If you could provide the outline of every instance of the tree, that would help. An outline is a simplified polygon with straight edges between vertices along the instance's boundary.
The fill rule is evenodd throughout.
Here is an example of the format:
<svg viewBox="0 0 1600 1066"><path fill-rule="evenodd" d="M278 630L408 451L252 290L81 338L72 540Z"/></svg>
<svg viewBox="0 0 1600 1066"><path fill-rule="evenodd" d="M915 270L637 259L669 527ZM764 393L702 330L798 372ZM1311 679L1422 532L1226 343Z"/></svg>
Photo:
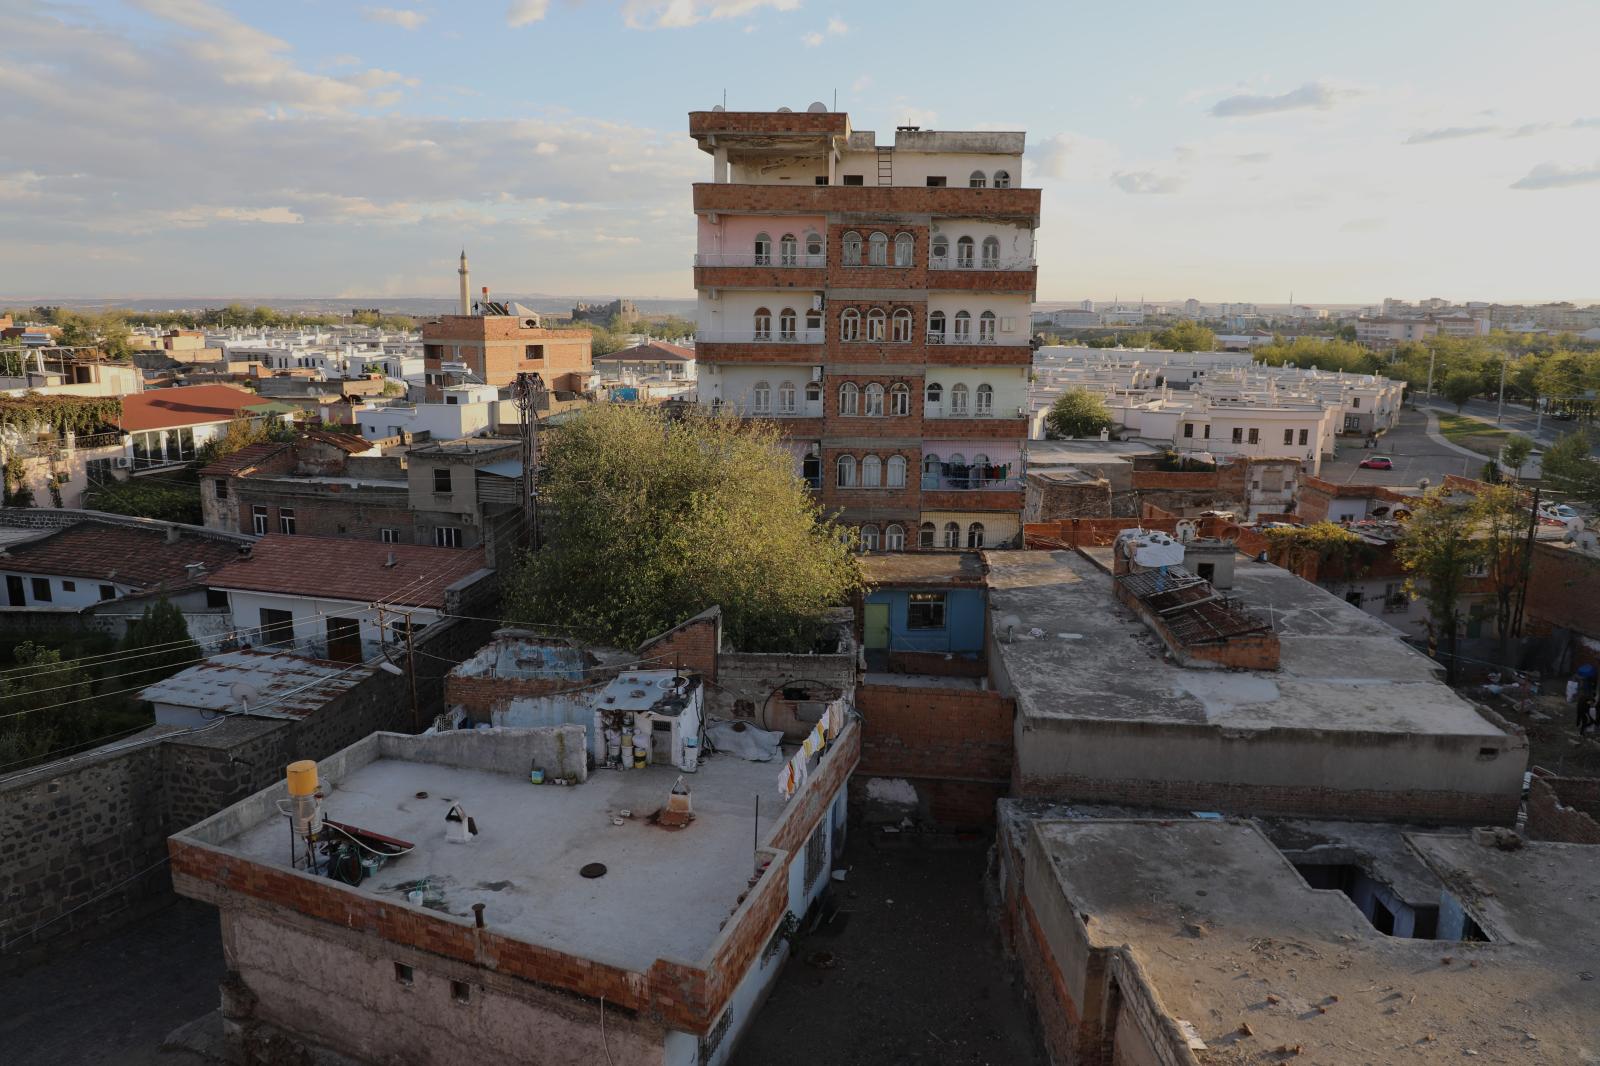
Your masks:
<svg viewBox="0 0 1600 1066"><path fill-rule="evenodd" d="M1466 508L1481 563L1486 569L1489 584L1495 596L1497 634L1501 643L1501 662L1511 666L1510 644L1520 629L1519 602L1524 595L1531 565L1531 557L1524 547L1536 519L1522 490L1506 485L1492 485L1478 492Z"/></svg>
<svg viewBox="0 0 1600 1066"><path fill-rule="evenodd" d="M185 618L180 609L163 597L154 604L146 605L141 618L129 621L121 647L122 652L132 657L127 662L134 670L122 680L125 688L145 688L199 661L202 656L200 647L191 639Z"/></svg>
<svg viewBox="0 0 1600 1066"><path fill-rule="evenodd" d="M1522 467L1526 464L1534 449L1533 441L1525 436L1515 434L1508 438L1502 448L1500 459L1504 467L1512 472L1513 477L1520 477Z"/></svg>
<svg viewBox="0 0 1600 1066"><path fill-rule="evenodd" d="M1543 484L1561 494L1577 498L1594 506L1600 506L1600 463L1591 456L1592 443L1588 432L1580 430L1562 436L1544 452L1541 462Z"/></svg>
<svg viewBox="0 0 1600 1066"><path fill-rule="evenodd" d="M280 420L243 418L231 420L222 437L216 437L201 446L197 454L199 463L203 465L257 443L293 441L298 429L291 423L285 423Z"/></svg>
<svg viewBox="0 0 1600 1066"><path fill-rule="evenodd" d="M1449 499L1442 488L1431 489L1418 499L1401 540L1397 543L1396 554L1410 575L1406 583L1408 593L1425 601L1429 614L1429 624L1438 647L1444 651L1447 681L1454 685L1458 675L1457 652L1460 624L1459 599L1468 588L1469 574L1483 559L1483 545L1474 535L1474 519L1467 507Z"/></svg>
<svg viewBox="0 0 1600 1066"><path fill-rule="evenodd" d="M714 605L721 606L724 626L735 646L748 650L812 650L830 609L845 603L861 581L843 529L824 519L794 471L794 461L777 428L768 423L703 417L674 420L653 409L597 404L546 435L539 494L547 546L527 554L508 579L504 601L508 621L571 627L593 639L633 645Z"/></svg>
<svg viewBox="0 0 1600 1066"><path fill-rule="evenodd" d="M1047 427L1059 437L1088 437L1098 435L1101 430L1110 428L1112 421L1110 410L1100 396L1082 388L1072 388L1064 392L1055 402L1045 419Z"/></svg>
<svg viewBox="0 0 1600 1066"><path fill-rule="evenodd" d="M1154 347L1178 351L1213 351L1216 346L1216 337L1212 330L1189 320L1184 320L1154 335Z"/></svg>
<svg viewBox="0 0 1600 1066"><path fill-rule="evenodd" d="M1270 545L1270 557L1274 563L1313 581L1353 580L1370 561L1373 553L1372 548L1363 537L1335 523L1323 521L1306 526L1270 528L1264 532Z"/></svg>
<svg viewBox="0 0 1600 1066"><path fill-rule="evenodd" d="M1458 413L1467 401L1480 391L1480 380L1478 375L1469 370L1462 369L1451 372L1444 380L1441 391L1444 396L1455 405Z"/></svg>

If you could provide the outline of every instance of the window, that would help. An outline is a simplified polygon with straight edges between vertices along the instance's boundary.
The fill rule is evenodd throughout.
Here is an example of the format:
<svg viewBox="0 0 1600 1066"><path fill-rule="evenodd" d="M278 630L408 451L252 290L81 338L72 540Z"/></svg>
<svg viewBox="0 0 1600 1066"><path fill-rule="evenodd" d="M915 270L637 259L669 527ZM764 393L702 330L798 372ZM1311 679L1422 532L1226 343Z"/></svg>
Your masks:
<svg viewBox="0 0 1600 1066"><path fill-rule="evenodd" d="M843 176L843 185L848 186L864 186L864 176L857 174L847 174Z"/></svg>
<svg viewBox="0 0 1600 1066"><path fill-rule="evenodd" d="M859 233L852 231L847 231L842 238L843 264L847 266L860 266L862 261L862 239Z"/></svg>
<svg viewBox="0 0 1600 1066"><path fill-rule="evenodd" d="M923 522L919 527L918 538L918 544L919 548L932 549L935 545L936 528L932 522Z"/></svg>
<svg viewBox="0 0 1600 1066"><path fill-rule="evenodd" d="M453 492L452 469L448 467L437 467L432 470L433 482L433 489L434 493L448 494Z"/></svg>
<svg viewBox="0 0 1600 1066"><path fill-rule="evenodd" d="M820 383L816 382L808 382L805 388L805 402L809 405L815 403L820 403L822 399L822 387Z"/></svg>
<svg viewBox="0 0 1600 1066"><path fill-rule="evenodd" d="M861 460L860 473L861 488L877 488L881 486L881 477L882 467L881 460L875 455L868 455Z"/></svg>
<svg viewBox="0 0 1600 1066"><path fill-rule="evenodd" d="M928 176L926 179L926 187L944 187L948 184L945 176Z"/></svg>
<svg viewBox="0 0 1600 1066"><path fill-rule="evenodd" d="M207 588L206 593L206 607L214 609L227 609L229 605L228 593L222 589Z"/></svg>
<svg viewBox="0 0 1600 1066"><path fill-rule="evenodd" d="M465 1004L469 1002L471 989L469 983L462 981L452 980L450 984L452 1000L458 1003Z"/></svg>
<svg viewBox="0 0 1600 1066"><path fill-rule="evenodd" d="M768 308L762 307L755 310L753 318L754 326L754 339L758 341L766 341L771 339L772 316Z"/></svg>
<svg viewBox="0 0 1600 1066"><path fill-rule="evenodd" d="M1290 429L1285 429L1283 442L1285 445L1289 445L1293 443L1294 430Z"/></svg>
<svg viewBox="0 0 1600 1066"><path fill-rule="evenodd" d="M839 415L857 415L859 408L859 387L852 382L845 382L839 388Z"/></svg>
<svg viewBox="0 0 1600 1066"><path fill-rule="evenodd" d="M929 317L927 342L931 344L938 344L943 343L945 338L946 318L942 311L933 311Z"/></svg>
<svg viewBox="0 0 1600 1066"><path fill-rule="evenodd" d="M1183 426L1183 436L1186 438L1192 438L1194 435L1194 425L1191 423L1185 423Z"/></svg>
<svg viewBox="0 0 1600 1066"><path fill-rule="evenodd" d="M876 551L879 546L879 532L875 525L868 524L860 527L858 538L858 544L861 551Z"/></svg>
<svg viewBox="0 0 1600 1066"><path fill-rule="evenodd" d="M889 389L889 415L894 416L904 416L909 415L909 388L903 383L896 383Z"/></svg>
<svg viewBox="0 0 1600 1066"><path fill-rule="evenodd" d="M993 186L998 189L1009 188L1011 184L1010 174L1004 170L997 170L993 176Z"/></svg>
<svg viewBox="0 0 1600 1066"><path fill-rule="evenodd" d="M1211 439L1211 428L1208 424L1203 427L1203 439Z"/></svg>
<svg viewBox="0 0 1600 1066"><path fill-rule="evenodd" d="M975 391L976 402L975 413L977 417L990 417L993 413L993 388L987 384L980 384Z"/></svg>
<svg viewBox="0 0 1600 1066"><path fill-rule="evenodd" d="M463 540L462 531L459 527L440 526L434 529L434 546L454 548L461 548Z"/></svg>
<svg viewBox="0 0 1600 1066"><path fill-rule="evenodd" d="M67 592L76 592L76 581L63 579L61 583L62 591Z"/></svg>
<svg viewBox="0 0 1600 1066"><path fill-rule="evenodd" d="M1360 396L1356 396L1352 397L1352 401L1351 403L1352 409L1358 409L1360 406Z"/></svg>
<svg viewBox="0 0 1600 1066"><path fill-rule="evenodd" d="M840 340L845 341L857 341L860 336L860 312L854 308L847 308L841 313L840 322Z"/></svg>
<svg viewBox="0 0 1600 1066"><path fill-rule="evenodd" d="M933 453L926 453L922 460L922 471L925 479L933 478L932 483L925 483L924 488L938 488L937 480L941 472L942 467L940 457Z"/></svg>
<svg viewBox="0 0 1600 1066"><path fill-rule="evenodd" d="M766 266L771 264L771 238L765 233L759 233L754 240L755 265Z"/></svg>
<svg viewBox="0 0 1600 1066"><path fill-rule="evenodd" d="M864 414L868 416L882 417L884 413L884 389L881 384L874 382L868 384L864 391L865 402L864 409Z"/></svg>
<svg viewBox="0 0 1600 1066"><path fill-rule="evenodd" d="M949 255L949 245L948 238L941 234L937 234L932 237L930 256L932 263L937 266L942 266Z"/></svg>
<svg viewBox="0 0 1600 1066"><path fill-rule="evenodd" d="M969 392L965 384L958 383L950 388L949 399L949 413L953 416L964 416L968 414L969 408Z"/></svg>
<svg viewBox="0 0 1600 1066"><path fill-rule="evenodd" d="M880 308L873 308L866 314L867 340L882 342L885 338L886 313Z"/></svg>
<svg viewBox="0 0 1600 1066"><path fill-rule="evenodd" d="M926 386L925 395L925 402L928 407L933 408L939 408L942 404L943 390L941 385L936 382L931 382Z"/></svg>
<svg viewBox="0 0 1600 1066"><path fill-rule="evenodd" d="M884 534L884 548L889 551L903 551L905 546L905 532L904 527L898 524L891 524L886 527Z"/></svg>
<svg viewBox="0 0 1600 1066"><path fill-rule="evenodd" d="M907 461L902 455L891 455L887 461L886 466L886 485L890 488L905 488Z"/></svg>
<svg viewBox="0 0 1600 1066"><path fill-rule="evenodd" d="M226 478L217 478L214 483L214 497L219 500L224 500L228 498L228 484Z"/></svg>
<svg viewBox="0 0 1600 1066"><path fill-rule="evenodd" d="M911 592L908 597L907 614L907 628L913 630L945 629L946 605L946 594L941 592Z"/></svg>
<svg viewBox="0 0 1600 1066"><path fill-rule="evenodd" d="M912 315L910 309L900 308L894 311L891 321L891 340L898 343L906 343L912 340Z"/></svg>
<svg viewBox="0 0 1600 1066"><path fill-rule="evenodd" d="M964 236L957 240L957 266L964 269L971 269L974 265L974 254L975 244L972 238Z"/></svg>
<svg viewBox="0 0 1600 1066"><path fill-rule="evenodd" d="M909 267L913 265L915 241L911 233L900 233L894 239L894 266L899 267Z"/></svg>
<svg viewBox="0 0 1600 1066"><path fill-rule="evenodd" d="M291 611L265 608L259 610L260 630L260 643L271 646L283 646L292 645L294 640L293 623L293 615Z"/></svg>
<svg viewBox="0 0 1600 1066"><path fill-rule="evenodd" d="M795 266L798 261L798 243L794 234L784 234L780 239L779 250L781 266Z"/></svg>
<svg viewBox="0 0 1600 1066"><path fill-rule="evenodd" d="M992 311L983 311L979 319L979 343L993 344L996 340L996 317Z"/></svg>
<svg viewBox="0 0 1600 1066"><path fill-rule="evenodd" d="M1243 430L1239 427L1232 428L1232 443L1243 443Z"/></svg>
<svg viewBox="0 0 1600 1066"><path fill-rule="evenodd" d="M414 983L414 972L411 966L396 962L394 965L394 975L397 982L403 985L409 986Z"/></svg>
<svg viewBox="0 0 1600 1066"><path fill-rule="evenodd" d="M380 540L384 543L400 543L400 529L391 527L384 527L380 529Z"/></svg>
<svg viewBox="0 0 1600 1066"><path fill-rule="evenodd" d="M956 522L952 521L945 524L944 528L943 547L952 549L960 547L961 534L960 525Z"/></svg>
<svg viewBox="0 0 1600 1066"><path fill-rule="evenodd" d="M1248 442L1251 444L1255 444L1259 443L1259 429L1254 427L1249 429L1248 436Z"/></svg>
<svg viewBox="0 0 1600 1066"><path fill-rule="evenodd" d="M868 261L871 266L886 266L888 261L888 238L883 232L874 232L869 235L868 242Z"/></svg>
<svg viewBox="0 0 1600 1066"><path fill-rule="evenodd" d="M999 267L1000 244L997 238L992 235L984 239L981 246L982 266L987 269L994 269Z"/></svg>
<svg viewBox="0 0 1600 1066"><path fill-rule="evenodd" d="M752 388L753 412L757 414L768 414L771 410L771 385L765 381L759 381Z"/></svg>
<svg viewBox="0 0 1600 1066"><path fill-rule="evenodd" d="M279 512L279 519L280 533L287 535L293 535L296 531L296 514L294 508L280 507Z"/></svg>
<svg viewBox="0 0 1600 1066"><path fill-rule="evenodd" d="M840 455L836 463L836 486L842 488L852 488L856 486L856 474L857 470L855 458L849 455Z"/></svg>
<svg viewBox="0 0 1600 1066"><path fill-rule="evenodd" d="M969 188L987 188L987 179L985 173L981 171L973 171L969 177Z"/></svg>
<svg viewBox="0 0 1600 1066"><path fill-rule="evenodd" d="M824 252L823 240L819 234L813 232L806 234L806 254L809 263L814 264L823 256Z"/></svg>
<svg viewBox="0 0 1600 1066"><path fill-rule="evenodd" d="M791 308L785 308L779 314L779 334L780 340L793 341L797 339L797 319L796 312Z"/></svg>
<svg viewBox="0 0 1600 1066"><path fill-rule="evenodd" d="M954 335L953 342L959 344L971 342L971 315L965 311L959 311L954 318Z"/></svg>
<svg viewBox="0 0 1600 1066"><path fill-rule="evenodd" d="M825 175L818 175L814 177L814 183L819 186L827 186L829 183L829 178Z"/></svg>
<svg viewBox="0 0 1600 1066"><path fill-rule="evenodd" d="M984 547L985 529L982 523L974 522L969 525L967 533L967 548L980 549Z"/></svg>
<svg viewBox="0 0 1600 1066"><path fill-rule="evenodd" d="M111 600L116 598L116 592L114 586L103 584L98 586L98 596L101 601Z"/></svg>
<svg viewBox="0 0 1600 1066"><path fill-rule="evenodd" d="M255 535L264 536L268 531L268 511L265 505L252 505L252 530Z"/></svg>
<svg viewBox="0 0 1600 1066"><path fill-rule="evenodd" d="M32 597L37 602L51 602L53 598L51 585L48 578L34 577L31 581Z"/></svg>
<svg viewBox="0 0 1600 1066"><path fill-rule="evenodd" d="M797 412L797 394L796 387L793 382L785 381L779 387L778 397L779 413L791 416Z"/></svg>

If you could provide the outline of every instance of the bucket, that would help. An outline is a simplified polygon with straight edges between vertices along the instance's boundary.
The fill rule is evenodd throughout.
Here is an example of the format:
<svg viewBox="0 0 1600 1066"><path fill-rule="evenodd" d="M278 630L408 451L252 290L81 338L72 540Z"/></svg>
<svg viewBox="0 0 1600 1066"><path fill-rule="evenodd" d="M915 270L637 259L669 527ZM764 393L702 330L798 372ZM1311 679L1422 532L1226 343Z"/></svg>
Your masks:
<svg viewBox="0 0 1600 1066"><path fill-rule="evenodd" d="M544 783L545 777L545 772L541 769L531 769L529 775L530 782L536 785Z"/></svg>
<svg viewBox="0 0 1600 1066"><path fill-rule="evenodd" d="M635 747L634 749L634 767L637 769L645 768L647 764L647 749Z"/></svg>

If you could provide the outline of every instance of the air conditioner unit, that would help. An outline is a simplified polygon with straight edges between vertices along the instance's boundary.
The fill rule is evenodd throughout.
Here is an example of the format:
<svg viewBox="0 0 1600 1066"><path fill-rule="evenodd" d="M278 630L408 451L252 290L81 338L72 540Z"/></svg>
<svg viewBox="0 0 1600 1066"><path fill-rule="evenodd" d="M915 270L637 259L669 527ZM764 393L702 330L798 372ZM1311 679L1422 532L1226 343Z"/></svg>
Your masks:
<svg viewBox="0 0 1600 1066"><path fill-rule="evenodd" d="M811 368L811 382L818 382L822 381L823 375L823 366L816 365Z"/></svg>
<svg viewBox="0 0 1600 1066"><path fill-rule="evenodd" d="M120 469L127 469L132 467L132 460L126 456L117 456L113 459L115 468Z"/></svg>

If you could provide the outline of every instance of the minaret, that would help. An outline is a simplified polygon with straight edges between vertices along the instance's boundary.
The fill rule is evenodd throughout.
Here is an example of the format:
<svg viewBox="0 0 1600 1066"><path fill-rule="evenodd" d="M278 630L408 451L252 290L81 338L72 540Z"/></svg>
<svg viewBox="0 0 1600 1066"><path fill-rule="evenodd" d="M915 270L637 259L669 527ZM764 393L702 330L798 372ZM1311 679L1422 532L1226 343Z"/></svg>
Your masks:
<svg viewBox="0 0 1600 1066"><path fill-rule="evenodd" d="M471 315L469 271L467 257L463 248L460 257L458 272L460 285L459 289L460 315L465 316Z"/></svg>

